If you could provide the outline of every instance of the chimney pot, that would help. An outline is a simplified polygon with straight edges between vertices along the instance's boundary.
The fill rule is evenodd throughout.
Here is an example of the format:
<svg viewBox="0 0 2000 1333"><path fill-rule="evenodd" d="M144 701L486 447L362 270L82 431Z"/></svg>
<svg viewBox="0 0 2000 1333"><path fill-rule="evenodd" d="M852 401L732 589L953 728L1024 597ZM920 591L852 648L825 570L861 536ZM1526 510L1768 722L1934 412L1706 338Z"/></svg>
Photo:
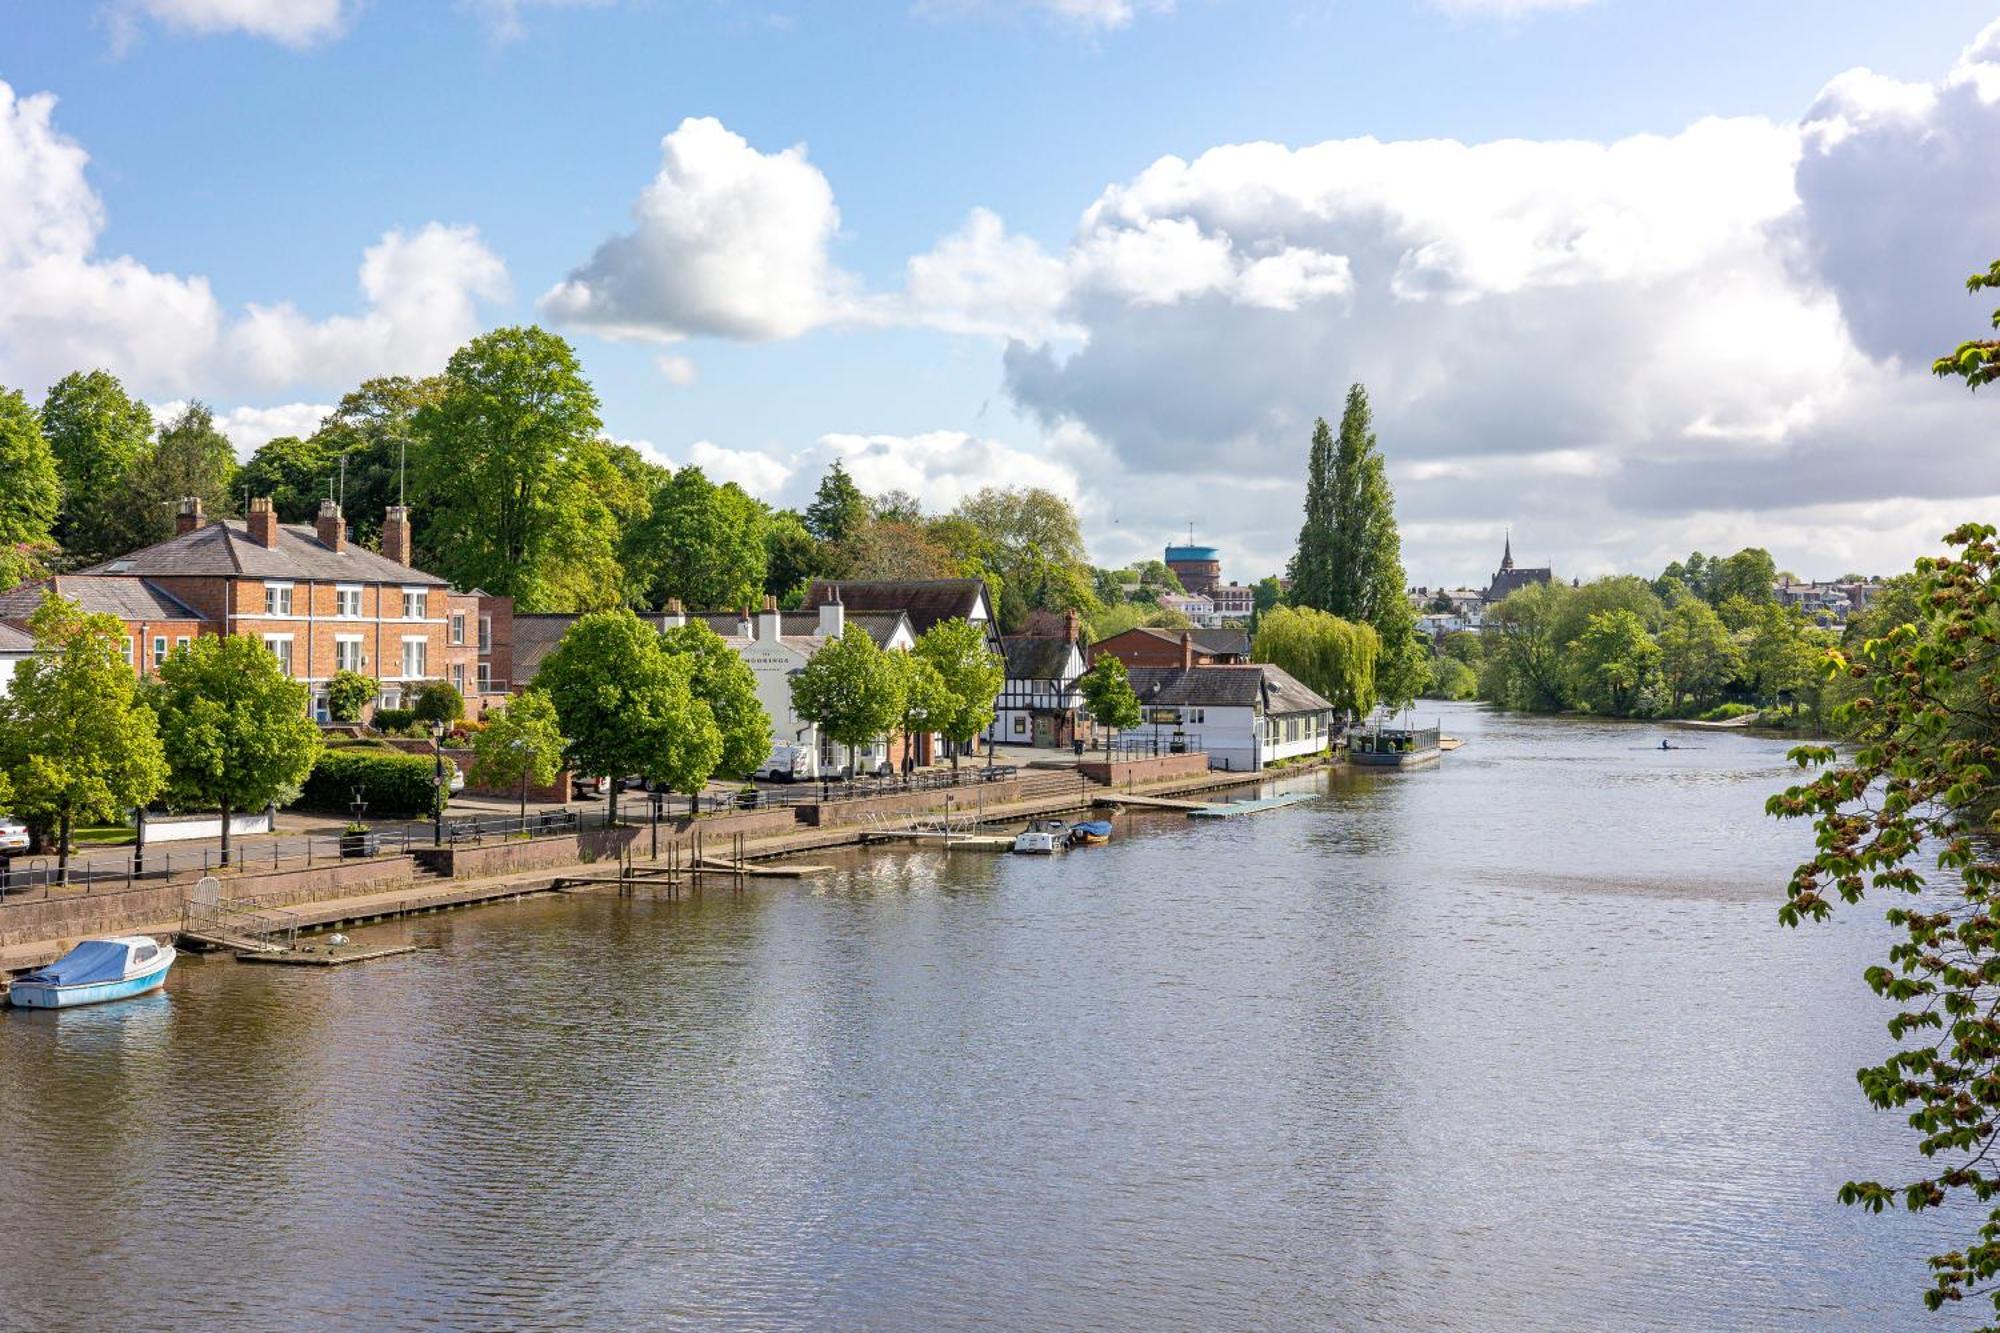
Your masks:
<svg viewBox="0 0 2000 1333"><path fill-rule="evenodd" d="M248 532L252 539L267 549L274 548L278 540L278 523L271 497L257 497L250 500L247 521Z"/></svg>
<svg viewBox="0 0 2000 1333"><path fill-rule="evenodd" d="M782 631L781 615L774 596L766 595L763 608L757 615L754 636L758 642L776 642L781 637Z"/></svg>
<svg viewBox="0 0 2000 1333"><path fill-rule="evenodd" d="M177 515L176 526L177 535L182 535L196 530L204 525L204 519L202 502L199 496L186 496L181 499Z"/></svg>
<svg viewBox="0 0 2000 1333"><path fill-rule="evenodd" d="M346 527L338 502L331 498L324 498L320 503L316 524L317 535L322 544L337 553L344 550Z"/></svg>
<svg viewBox="0 0 2000 1333"><path fill-rule="evenodd" d="M408 507L403 505L394 505L386 507L381 536L381 554L386 558L400 565L407 566L411 565L411 535Z"/></svg>

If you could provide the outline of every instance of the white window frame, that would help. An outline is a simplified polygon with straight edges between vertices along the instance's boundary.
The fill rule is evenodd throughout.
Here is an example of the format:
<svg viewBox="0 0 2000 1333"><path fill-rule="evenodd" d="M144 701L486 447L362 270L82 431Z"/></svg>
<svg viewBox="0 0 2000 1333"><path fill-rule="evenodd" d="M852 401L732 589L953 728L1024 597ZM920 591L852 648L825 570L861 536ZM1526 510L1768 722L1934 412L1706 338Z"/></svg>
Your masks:
<svg viewBox="0 0 2000 1333"><path fill-rule="evenodd" d="M335 584L336 619L359 619L362 615L362 586L357 584Z"/></svg>
<svg viewBox="0 0 2000 1333"><path fill-rule="evenodd" d="M122 656L125 664L129 667L135 666L135 652L134 643L131 637L127 636L121 640Z"/></svg>
<svg viewBox="0 0 2000 1333"><path fill-rule="evenodd" d="M454 687L462 696L465 691L465 671L463 663L454 663L451 667L451 682Z"/></svg>
<svg viewBox="0 0 2000 1333"><path fill-rule="evenodd" d="M489 663L482 660L477 664L476 673L476 682L478 693L485 694L491 692L491 671Z"/></svg>
<svg viewBox="0 0 2000 1333"><path fill-rule="evenodd" d="M292 677L294 664L293 649L294 636L288 632L280 634L266 634L262 636L265 647L279 659L284 668L285 676ZM279 651L281 645L283 652Z"/></svg>
<svg viewBox="0 0 2000 1333"><path fill-rule="evenodd" d="M335 671L346 670L361 673L364 669L365 657L363 636L358 634L335 634ZM346 660L350 655L346 650L351 649L351 663Z"/></svg>
<svg viewBox="0 0 2000 1333"><path fill-rule="evenodd" d="M425 619L428 611L428 589L404 587L402 591L402 618L407 621ZM415 614L411 613L414 598Z"/></svg>
<svg viewBox="0 0 2000 1333"><path fill-rule="evenodd" d="M466 617L464 611L452 611L449 615L449 644L453 646L463 646L465 642Z"/></svg>
<svg viewBox="0 0 2000 1333"><path fill-rule="evenodd" d="M190 636L184 635L177 635L174 639L174 649L177 651L188 646L190 642Z"/></svg>
<svg viewBox="0 0 2000 1333"><path fill-rule="evenodd" d="M402 649L399 664L402 680L423 680L428 667L428 637L421 635L406 635L401 638ZM413 674L410 670L410 649L413 644L417 647L417 669Z"/></svg>
<svg viewBox="0 0 2000 1333"><path fill-rule="evenodd" d="M152 666L156 670L164 663L168 650L168 638L164 635L155 635L152 639Z"/></svg>
<svg viewBox="0 0 2000 1333"><path fill-rule="evenodd" d="M264 614L268 617L278 617L289 618L293 613L293 596L294 584L287 581L265 581L264 586L265 601Z"/></svg>
<svg viewBox="0 0 2000 1333"><path fill-rule="evenodd" d="M490 615L480 615L478 619L478 650L481 655L488 654L492 651L492 619Z"/></svg>

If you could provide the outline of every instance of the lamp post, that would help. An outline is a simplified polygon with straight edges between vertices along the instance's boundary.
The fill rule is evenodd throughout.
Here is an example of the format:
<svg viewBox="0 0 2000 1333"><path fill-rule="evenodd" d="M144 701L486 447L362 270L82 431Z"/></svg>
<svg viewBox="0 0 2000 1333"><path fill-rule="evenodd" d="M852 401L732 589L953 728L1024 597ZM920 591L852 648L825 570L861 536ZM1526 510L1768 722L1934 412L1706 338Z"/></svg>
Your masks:
<svg viewBox="0 0 2000 1333"><path fill-rule="evenodd" d="M431 724L434 748L434 818L434 847L441 847L443 838L443 817L446 800L446 794L441 745L444 729L443 721L433 720Z"/></svg>

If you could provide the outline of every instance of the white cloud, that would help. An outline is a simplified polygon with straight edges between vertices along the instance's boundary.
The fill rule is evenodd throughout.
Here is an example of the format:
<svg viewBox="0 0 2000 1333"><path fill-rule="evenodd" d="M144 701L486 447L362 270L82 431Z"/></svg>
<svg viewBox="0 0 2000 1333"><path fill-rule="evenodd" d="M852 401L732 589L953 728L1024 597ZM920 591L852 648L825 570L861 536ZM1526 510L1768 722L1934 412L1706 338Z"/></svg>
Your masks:
<svg viewBox="0 0 2000 1333"><path fill-rule="evenodd" d="M343 0L122 0L107 10L121 42L131 40L138 22L148 19L168 29L201 35L237 32L299 49L340 34L346 18Z"/></svg>
<svg viewBox="0 0 2000 1333"><path fill-rule="evenodd" d="M240 406L214 413L215 425L230 441L240 459L246 460L269 440L283 436L305 438L314 433L323 419L335 410L333 405L298 402L267 407ZM172 400L149 405L156 421L162 423L170 421L188 406L187 400Z"/></svg>
<svg viewBox="0 0 2000 1333"><path fill-rule="evenodd" d="M313 321L287 303L251 306L234 320L225 313L205 277L158 273L130 255L100 256L96 245L106 223L102 203L85 176L88 154L54 125L54 99L46 94L20 97L0 81L0 381L36 386L79 367L108 366L141 392L203 395L304 387L338 388L370 374L435 370L459 343L479 330L478 303L505 295L505 270L472 229L429 224L412 233L390 231L365 253L359 274L363 313Z"/></svg>
<svg viewBox="0 0 2000 1333"><path fill-rule="evenodd" d="M698 367L690 358L675 354L662 354L655 359L656 367L667 382L677 386L686 386L695 383L698 377Z"/></svg>
<svg viewBox="0 0 2000 1333"><path fill-rule="evenodd" d="M702 439L690 446L687 462L700 468L709 479L718 483L734 482L752 494L762 497L774 496L797 469L790 463L762 451L728 449Z"/></svg>
<svg viewBox="0 0 2000 1333"><path fill-rule="evenodd" d="M754 341L794 337L846 314L851 280L833 265L827 249L840 224L831 187L800 146L765 154L712 118L687 118L662 141L662 168L634 205L635 230L602 244L589 261L541 297L541 308L547 317L614 338L672 340L692 334L709 334Z"/></svg>
<svg viewBox="0 0 2000 1333"><path fill-rule="evenodd" d="M1065 263L1049 255L1034 239L1008 233L1001 218L988 209L974 209L960 230L942 239L932 250L908 260L905 290L899 304L884 311L885 318L958 333L1039 338L1063 335L1067 331L1057 315L1069 289Z"/></svg>

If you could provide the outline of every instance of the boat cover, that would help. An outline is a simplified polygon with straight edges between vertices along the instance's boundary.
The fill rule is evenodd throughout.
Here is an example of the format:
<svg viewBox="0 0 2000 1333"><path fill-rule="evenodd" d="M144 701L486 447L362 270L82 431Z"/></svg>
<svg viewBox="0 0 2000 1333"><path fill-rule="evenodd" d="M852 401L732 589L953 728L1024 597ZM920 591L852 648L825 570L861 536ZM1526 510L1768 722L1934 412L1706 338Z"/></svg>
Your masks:
<svg viewBox="0 0 2000 1333"><path fill-rule="evenodd" d="M1072 826L1073 830L1094 836L1109 836L1113 830L1112 822L1100 820L1078 822Z"/></svg>
<svg viewBox="0 0 2000 1333"><path fill-rule="evenodd" d="M124 940L91 940L82 942L56 962L21 979L65 986L117 981L125 978L130 945Z"/></svg>

